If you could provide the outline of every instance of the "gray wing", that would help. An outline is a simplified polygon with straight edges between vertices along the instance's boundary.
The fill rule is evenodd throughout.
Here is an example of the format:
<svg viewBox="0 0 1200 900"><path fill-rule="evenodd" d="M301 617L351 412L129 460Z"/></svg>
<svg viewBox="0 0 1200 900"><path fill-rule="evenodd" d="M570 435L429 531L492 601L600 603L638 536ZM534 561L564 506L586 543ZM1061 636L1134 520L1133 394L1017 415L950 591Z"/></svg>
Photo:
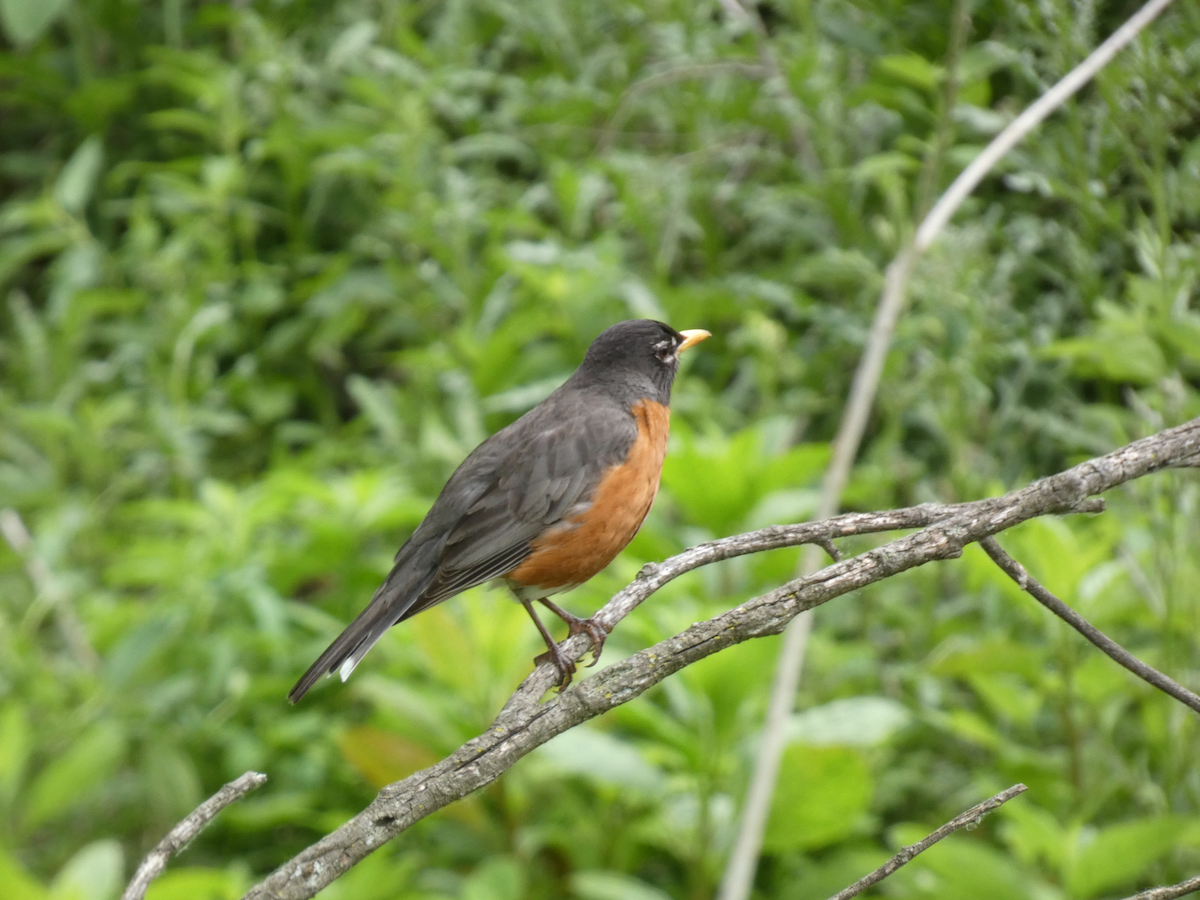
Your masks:
<svg viewBox="0 0 1200 900"><path fill-rule="evenodd" d="M637 426L632 416L618 408L589 408L586 416L568 418L556 426L527 429L525 440L505 440L511 449L497 460L495 480L471 505L449 532L438 562L438 573L420 599L404 612L401 621L453 595L511 571L531 553L531 542L549 526L584 510L605 470L623 461L637 437Z"/></svg>

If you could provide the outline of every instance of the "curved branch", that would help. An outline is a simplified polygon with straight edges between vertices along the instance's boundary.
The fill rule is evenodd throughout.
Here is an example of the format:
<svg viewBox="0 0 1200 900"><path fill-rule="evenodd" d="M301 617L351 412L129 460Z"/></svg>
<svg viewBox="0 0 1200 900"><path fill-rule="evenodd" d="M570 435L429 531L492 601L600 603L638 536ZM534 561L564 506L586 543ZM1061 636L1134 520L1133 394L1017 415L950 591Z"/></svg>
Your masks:
<svg viewBox="0 0 1200 900"><path fill-rule="evenodd" d="M518 687L489 729L435 765L384 788L363 812L283 865L245 896L259 900L306 900L387 841L431 813L490 783L533 749L570 728L633 699L681 668L745 640L781 632L798 613L908 569L961 555L964 546L1038 516L1099 509L1093 496L1125 482L1172 466L1200 452L1200 420L1196 419L997 498L953 505L930 505L875 514L852 514L803 525L779 526L695 547L659 565L650 564L595 616L603 625L615 625L647 597L684 572L712 562L763 550L897 528L921 527L919 531L831 565L810 576L796 580L686 630L605 669L543 703L541 699L559 678L552 664L542 664ZM586 635L574 635L561 645L571 659L580 659L591 645Z"/></svg>
<svg viewBox="0 0 1200 900"><path fill-rule="evenodd" d="M1128 900L1170 900L1200 891L1200 876L1196 876L1190 879L1170 886L1158 887L1146 890L1126 899Z"/></svg>
<svg viewBox="0 0 1200 900"><path fill-rule="evenodd" d="M958 830L977 825L985 815L993 811L1011 799L1028 790L1026 785L1019 783L960 814L918 842L905 847L881 867L829 898L829 900L849 900L890 875L936 843Z"/></svg>
<svg viewBox="0 0 1200 900"><path fill-rule="evenodd" d="M1013 579L1019 587L1081 634L1089 641L1113 660L1137 676L1200 714L1200 697L1175 681L1142 661L1119 645L1032 577L1023 566L1004 551L994 537L988 536L980 542L981 547L999 568Z"/></svg>
<svg viewBox="0 0 1200 900"><path fill-rule="evenodd" d="M212 820L222 810L267 781L267 775L251 771L226 784L179 823L154 847L141 864L119 900L141 900L152 881L162 873L169 859L187 846Z"/></svg>

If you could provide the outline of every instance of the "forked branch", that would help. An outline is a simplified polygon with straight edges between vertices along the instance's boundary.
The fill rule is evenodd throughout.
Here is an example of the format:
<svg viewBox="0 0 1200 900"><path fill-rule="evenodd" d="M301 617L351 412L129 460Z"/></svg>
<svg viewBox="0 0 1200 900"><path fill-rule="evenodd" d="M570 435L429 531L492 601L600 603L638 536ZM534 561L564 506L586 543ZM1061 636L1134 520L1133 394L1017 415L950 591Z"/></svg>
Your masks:
<svg viewBox="0 0 1200 900"><path fill-rule="evenodd" d="M775 548L811 543L825 545L839 537L908 528L921 529L794 581L684 631L603 670L542 703L542 699L557 680L557 671L549 664L538 667L514 693L489 729L437 764L384 788L364 811L287 862L245 896L257 900L306 900L377 848L429 814L490 783L529 752L564 731L632 699L687 665L748 639L781 632L799 612L904 571L933 561L960 556L964 547L1038 516L1102 509L1095 495L1150 473L1182 465L1200 452L1200 417L1000 497L953 505L928 505L880 513L843 515L813 523L774 527L697 546L660 564L646 566L634 582L617 594L595 617L606 626L615 625L650 595L681 574L716 561ZM587 636L575 635L561 646L570 658L579 660L589 648Z"/></svg>

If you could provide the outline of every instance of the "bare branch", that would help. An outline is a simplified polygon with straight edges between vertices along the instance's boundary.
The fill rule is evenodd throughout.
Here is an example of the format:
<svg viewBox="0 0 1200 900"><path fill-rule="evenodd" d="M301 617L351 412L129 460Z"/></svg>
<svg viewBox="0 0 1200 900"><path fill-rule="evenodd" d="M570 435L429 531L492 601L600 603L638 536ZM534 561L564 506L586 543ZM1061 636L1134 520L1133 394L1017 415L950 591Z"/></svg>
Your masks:
<svg viewBox="0 0 1200 900"><path fill-rule="evenodd" d="M1127 900L1170 900L1200 891L1200 875L1174 885L1149 889L1127 898Z"/></svg>
<svg viewBox="0 0 1200 900"><path fill-rule="evenodd" d="M842 560L843 556L831 539L826 539L814 540L814 544L824 550L834 562L838 562Z"/></svg>
<svg viewBox="0 0 1200 900"><path fill-rule="evenodd" d="M1009 800L1028 790L1025 785L1019 783L960 814L917 843L905 847L881 867L832 896L829 900L848 900L892 874L922 852L959 829L976 825L981 821L982 817L998 808Z"/></svg>
<svg viewBox="0 0 1200 900"><path fill-rule="evenodd" d="M1143 680L1200 713L1200 697L1157 670L1143 662L1104 634L1073 609L1033 578L1022 565L1004 551L994 537L989 536L980 541L980 546L997 565L1017 583L1019 587L1068 624L1113 660Z"/></svg>
<svg viewBox="0 0 1200 900"><path fill-rule="evenodd" d="M789 583L618 662L542 702L559 677L553 664L541 664L513 694L489 729L435 765L384 788L363 812L283 865L245 896L259 900L306 900L387 841L431 813L493 781L530 751L571 727L629 701L683 667L743 641L781 632L798 613L908 569L960 555L964 546L1038 516L1076 511L1087 498L1200 453L1200 422L1198 418L1000 497L949 506L933 505L876 514L852 514L803 525L779 526L695 547L660 564L645 567L634 582L617 594L594 618L606 626L615 625L647 597L684 572L712 562L762 550L893 528L922 527L917 531ZM561 645L572 660L579 660L591 646L587 635L574 635Z"/></svg>
<svg viewBox="0 0 1200 900"><path fill-rule="evenodd" d="M266 782L267 775L251 771L226 784L179 823L161 840L145 858L119 900L141 900L152 881L162 873L169 859L187 846L211 821L223 809Z"/></svg>

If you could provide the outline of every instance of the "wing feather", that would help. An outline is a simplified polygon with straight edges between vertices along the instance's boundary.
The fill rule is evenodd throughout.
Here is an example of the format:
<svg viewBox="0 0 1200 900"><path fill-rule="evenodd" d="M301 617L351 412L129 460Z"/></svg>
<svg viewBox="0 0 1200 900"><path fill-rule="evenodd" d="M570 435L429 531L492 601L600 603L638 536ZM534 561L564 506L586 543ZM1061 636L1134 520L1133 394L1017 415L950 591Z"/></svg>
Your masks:
<svg viewBox="0 0 1200 900"><path fill-rule="evenodd" d="M403 615L404 619L450 596L509 572L530 554L532 541L548 527L584 509L604 471L624 460L638 433L633 417L619 408L601 409L592 406L587 415L562 421L555 428L538 430L523 441L516 441L495 469L504 474L482 492L449 533L439 559L437 575L421 599Z"/></svg>

